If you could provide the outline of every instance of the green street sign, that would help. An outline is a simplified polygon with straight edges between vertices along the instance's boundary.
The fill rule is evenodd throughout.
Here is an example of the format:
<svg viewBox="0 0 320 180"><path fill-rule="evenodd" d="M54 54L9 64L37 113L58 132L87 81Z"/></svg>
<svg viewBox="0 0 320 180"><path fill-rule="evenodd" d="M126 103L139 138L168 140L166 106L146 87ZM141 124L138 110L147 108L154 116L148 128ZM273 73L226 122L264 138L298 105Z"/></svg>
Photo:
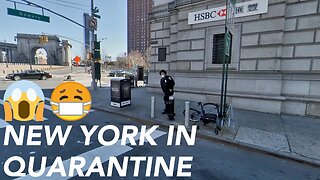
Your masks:
<svg viewBox="0 0 320 180"><path fill-rule="evenodd" d="M15 9L7 8L7 11L8 15L16 16L25 18L37 20L50 23L50 17L46 16L45 16L38 14L33 13L19 10Z"/></svg>
<svg viewBox="0 0 320 180"><path fill-rule="evenodd" d="M228 56L230 56L231 44L231 36L230 32L228 32L226 33L225 44L225 54Z"/></svg>

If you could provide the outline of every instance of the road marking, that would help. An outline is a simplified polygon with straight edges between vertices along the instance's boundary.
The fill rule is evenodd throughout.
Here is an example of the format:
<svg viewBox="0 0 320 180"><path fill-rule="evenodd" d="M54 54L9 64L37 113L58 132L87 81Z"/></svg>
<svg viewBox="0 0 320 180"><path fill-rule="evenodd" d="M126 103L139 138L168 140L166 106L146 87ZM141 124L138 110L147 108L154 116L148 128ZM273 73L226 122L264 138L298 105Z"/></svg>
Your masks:
<svg viewBox="0 0 320 180"><path fill-rule="evenodd" d="M12 125L8 123L4 120L0 118L0 129L5 128L6 126L10 126Z"/></svg>
<svg viewBox="0 0 320 180"><path fill-rule="evenodd" d="M44 119L42 120L46 121L49 120L45 117L43 117ZM35 119L32 120L37 121Z"/></svg>
<svg viewBox="0 0 320 180"><path fill-rule="evenodd" d="M50 106L45 104L44 107L46 109L50 111L52 111L52 107Z"/></svg>
<svg viewBox="0 0 320 180"><path fill-rule="evenodd" d="M133 149L134 148L132 148L128 146L122 146L121 144L121 140L122 139L118 140L116 144L112 146L102 146L84 153L77 156L85 158L86 162L86 164L82 169L83 172L86 172L89 168L92 162L96 156L100 157L102 163L109 161L109 157L114 156L116 157L121 155ZM61 177L59 173L53 173L50 177L51 179L58 180L64 180L72 178L72 177L66 176L68 177ZM155 130L151 135L152 138L155 139L162 136L163 135L167 133L161 131ZM70 164L70 159L66 159L68 160L63 161L63 163L65 170L67 174L68 175ZM29 176L31 175L26 175L26 176L15 179L18 180L34 180L34 177ZM46 175L51 167L51 166L47 167L46 167L45 171L43 175L44 176L37 177L39 178L43 177L43 178L47 177L44 175ZM135 138L133 138L137 141L140 137L140 133L139 132ZM77 175L78 175L76 170L73 177ZM127 144L130 142L128 141L125 143Z"/></svg>

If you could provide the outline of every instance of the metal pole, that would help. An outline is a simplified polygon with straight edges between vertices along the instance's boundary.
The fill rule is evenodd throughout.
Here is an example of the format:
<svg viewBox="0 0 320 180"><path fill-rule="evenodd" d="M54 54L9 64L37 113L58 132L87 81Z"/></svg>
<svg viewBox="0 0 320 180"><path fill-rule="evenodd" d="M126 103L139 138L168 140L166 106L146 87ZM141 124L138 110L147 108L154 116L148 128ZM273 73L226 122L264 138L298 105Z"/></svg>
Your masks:
<svg viewBox="0 0 320 180"><path fill-rule="evenodd" d="M226 104L227 94L227 88L228 78L229 64L228 60L227 58L226 60L227 56L225 56L226 62L226 68L225 77L225 81L224 96L224 116L226 115L227 103Z"/></svg>
<svg viewBox="0 0 320 180"><path fill-rule="evenodd" d="M190 112L190 102L189 101L185 101L185 127L188 128L189 126Z"/></svg>
<svg viewBox="0 0 320 180"><path fill-rule="evenodd" d="M91 62L91 69L92 77L91 88L92 90L96 90L97 88L97 83L95 81L95 65L94 58ZM95 38L94 29L93 27L91 31L92 33L92 42L91 46L92 54L94 53L94 44ZM95 17L94 16L94 4L93 0L91 0L91 18Z"/></svg>
<svg viewBox="0 0 320 180"><path fill-rule="evenodd" d="M27 4L24 5L29 5L40 8L43 10L45 10L54 14L68 20L68 21L73 22L73 23L78 25L84 28L88 28L83 25L67 17L56 12L42 6L35 3L31 2L27 0L21 0L23 1L27 3Z"/></svg>
<svg viewBox="0 0 320 180"><path fill-rule="evenodd" d="M220 109L219 116L221 117L223 115L224 109L224 96L225 80L225 66L226 68L225 61L225 54L223 57L223 66L222 75L221 90L220 105Z"/></svg>
<svg viewBox="0 0 320 180"><path fill-rule="evenodd" d="M151 97L151 118L154 118L155 112L155 97Z"/></svg>

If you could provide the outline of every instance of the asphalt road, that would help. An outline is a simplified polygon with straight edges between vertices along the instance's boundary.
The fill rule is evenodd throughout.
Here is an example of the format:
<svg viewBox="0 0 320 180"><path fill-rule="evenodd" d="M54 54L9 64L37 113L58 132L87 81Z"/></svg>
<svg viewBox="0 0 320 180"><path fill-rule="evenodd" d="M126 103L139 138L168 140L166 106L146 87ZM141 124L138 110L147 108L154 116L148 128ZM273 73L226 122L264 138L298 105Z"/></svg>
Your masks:
<svg viewBox="0 0 320 180"><path fill-rule="evenodd" d="M72 125L72 130L66 143L63 147L56 140L51 147L46 144L46 138L42 130L41 146L26 146L25 143L21 146L16 146L10 138L9 146L4 146L4 141L5 127L0 126L0 143L1 153L0 160L2 168L0 168L0 179L14 179L5 174L3 167L5 161L12 156L19 156L23 158L28 166L29 156L35 156L36 162L33 169L37 170L40 169L40 160L42 156L47 156L48 160L46 167L50 167L57 156L61 156L63 160L67 160L74 156L84 155L87 159L89 165L93 156L98 156L104 159L103 167L104 171L108 169L108 163L107 158L115 155L121 164L125 156L150 156L154 158L157 156L163 156L168 165L170 156L193 156L191 172L191 178L179 178L182 179L249 179L320 179L320 169L303 164L251 151L215 142L204 140L197 138L195 146L188 146L184 140L181 146L166 146L168 134L168 129L158 129L155 133L155 140L158 145L154 146L147 144L143 146L133 146L129 144L122 146L117 145L107 147L100 144L97 137L98 132L94 132L89 146L84 146L84 136L80 128L80 124L92 129L93 125L99 125L98 130L104 126L109 125L115 125L122 131L124 125L134 125L140 129L143 124L140 124L131 119L100 111L94 111L80 121L74 122L69 122L63 121L58 118L49 110L45 109L44 116L47 120L41 123L33 121L25 122L13 121L9 123L17 132L22 125L26 125L26 129L32 125L48 125L52 128L61 125L64 133L68 125ZM145 179L146 168L147 164L143 161L140 166L139 177L136 179ZM127 179L133 179L134 166L134 162L129 162L127 173ZM114 134L109 131L102 136L107 140L113 139ZM49 98L53 89L47 88L44 91L45 96ZM10 170L17 170L19 167L17 163L11 163ZM0 119L4 118L3 104L0 104ZM118 175L114 169L112 179L124 179ZM89 179L96 179L100 177L98 173L92 173ZM168 178L161 169L159 179L166 179ZM177 162L174 168L174 175L173 179L180 179L176 177L177 172ZM154 162L150 176L154 175ZM4 91L0 91L0 100L3 97ZM40 83L50 83L54 84L55 80ZM75 176L70 179L78 179L80 176ZM27 136L26 132L24 139L26 143ZM46 101L46 105L50 105L49 101ZM4 121L0 120L2 126Z"/></svg>

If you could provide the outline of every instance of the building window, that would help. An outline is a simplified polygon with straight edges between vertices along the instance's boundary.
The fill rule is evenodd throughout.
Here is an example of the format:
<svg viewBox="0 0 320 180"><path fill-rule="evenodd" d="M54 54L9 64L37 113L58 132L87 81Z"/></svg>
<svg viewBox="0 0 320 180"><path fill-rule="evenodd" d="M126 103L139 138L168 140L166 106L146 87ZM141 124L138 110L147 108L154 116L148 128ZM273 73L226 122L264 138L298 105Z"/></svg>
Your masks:
<svg viewBox="0 0 320 180"><path fill-rule="evenodd" d="M166 61L166 48L159 48L158 51L158 61Z"/></svg>
<svg viewBox="0 0 320 180"><path fill-rule="evenodd" d="M211 27L207 28L205 40L205 69L208 70L212 70L221 69L222 67L223 58L221 58L224 54L224 40L225 26L223 25L221 26ZM239 67L241 43L241 26L237 23L234 28L233 36L231 37L232 45L230 56L227 60L230 64L229 68L234 70L238 70Z"/></svg>
<svg viewBox="0 0 320 180"><path fill-rule="evenodd" d="M224 42L225 34L223 33L221 34L214 34L213 37L212 60L212 64L222 64L223 62L223 58L225 57L224 48ZM231 54L230 56L226 56L227 58L228 63L232 62L231 61Z"/></svg>

